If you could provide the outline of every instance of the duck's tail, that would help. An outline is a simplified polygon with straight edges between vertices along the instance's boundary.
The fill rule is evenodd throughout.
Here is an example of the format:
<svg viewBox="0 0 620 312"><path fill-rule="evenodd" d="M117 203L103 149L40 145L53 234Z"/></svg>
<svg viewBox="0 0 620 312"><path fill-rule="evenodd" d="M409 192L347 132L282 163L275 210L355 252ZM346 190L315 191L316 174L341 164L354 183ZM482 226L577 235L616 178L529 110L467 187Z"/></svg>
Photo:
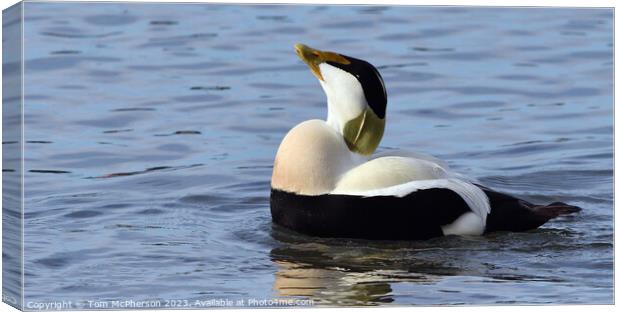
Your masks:
<svg viewBox="0 0 620 312"><path fill-rule="evenodd" d="M568 214L575 213L581 211L581 208L576 206L571 205L561 202L554 202L548 205L535 205L531 208L535 214L547 220L552 219L564 214Z"/></svg>
<svg viewBox="0 0 620 312"><path fill-rule="evenodd" d="M489 199L491 207L491 213L488 215L485 232L500 231L525 231L537 228L548 221L561 215L579 212L581 208L560 202L556 202L546 205L536 205L514 197L494 191L485 187L481 187Z"/></svg>

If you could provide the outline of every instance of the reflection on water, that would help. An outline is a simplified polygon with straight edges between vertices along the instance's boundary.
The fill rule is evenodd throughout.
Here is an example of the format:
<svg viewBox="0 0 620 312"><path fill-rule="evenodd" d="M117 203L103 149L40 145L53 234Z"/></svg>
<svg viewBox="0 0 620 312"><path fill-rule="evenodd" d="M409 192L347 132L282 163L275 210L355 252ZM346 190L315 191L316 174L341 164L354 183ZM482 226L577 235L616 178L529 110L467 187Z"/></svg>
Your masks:
<svg viewBox="0 0 620 312"><path fill-rule="evenodd" d="M488 302L512 303L521 301L523 294L481 291L478 287L471 289L455 286L461 283L489 284L489 287L509 289L523 287L529 283L565 285L568 281L564 277L539 274L529 269L537 267L540 274L553 265L540 263L548 253L563 251L566 255L582 248L611 248L611 244L593 244L585 247L576 241L577 233L564 230L540 230L534 233L498 233L480 237L456 237L440 238L419 242L404 242L322 239L307 238L274 225L272 236L283 244L271 250L270 257L277 267L273 286L278 296L291 297L312 297L316 303L331 305L373 305L391 302L400 296L408 296L406 300L412 303L431 304L469 302L466 298ZM524 258L531 258L520 265L529 264L527 269L501 264L505 260L519 255ZM553 298L554 289L547 289L545 295L549 298ZM553 303L553 300L543 300L536 303ZM427 295L431 291L438 291L437 295Z"/></svg>
<svg viewBox="0 0 620 312"><path fill-rule="evenodd" d="M277 260L273 262L279 267L275 277L274 287L277 291L277 296L302 296L316 298L315 304L323 303L331 305L368 305L393 302L390 296L391 290L389 274L397 275L399 271L371 272L350 272L336 268L324 269L296 263Z"/></svg>
<svg viewBox="0 0 620 312"><path fill-rule="evenodd" d="M393 302L391 283L400 282L423 284L430 284L442 277L437 273L431 273L434 264L426 263L422 260L418 261L410 257L404 262L402 251L396 246L384 245L380 246L375 242L368 243L364 241L353 242L342 247L336 239L333 243L311 241L304 239L298 241L290 241L286 244L271 250L270 257L277 267L275 275L274 287L277 296L305 296L314 298L315 303L334 305L372 305ZM296 234L282 233L277 228L273 233L276 240L280 234L285 239L289 239ZM440 268L447 273L451 268ZM415 267L417 271L411 271Z"/></svg>
<svg viewBox="0 0 620 312"><path fill-rule="evenodd" d="M310 298L323 305L555 303L612 303L613 228L612 11L608 9L532 9L445 7L325 6L243 6L196 4L26 3L25 154L25 291L28 301L55 301L179 299ZM482 237L450 237L421 242L376 242L311 238L272 226L269 211L269 183L274 153L287 130L303 120L326 117L325 99L319 85L293 52L293 45L298 42L363 58L379 67L389 95L387 128L380 151L407 149L432 154L488 186L538 202L566 201L584 208L580 214L554 220L541 229L525 233L496 233ZM5 162L3 177L11 178L21 170ZM3 148L18 148L21 143L14 139L4 141ZM19 63L4 63L7 72L15 72ZM16 103L18 97L7 95L3 103ZM21 122L14 116L4 120L12 125ZM4 259L15 263L19 257Z"/></svg>
<svg viewBox="0 0 620 312"><path fill-rule="evenodd" d="M394 301L394 297L408 295L412 303L429 304L468 302L465 298L494 302L520 302L522 294L499 293L495 294L488 292L482 295L477 288L472 291L456 285L455 279L461 283L503 284L518 287L529 282L563 284L568 281L560 276L535 275L518 267L503 266L498 260L521 254L527 258L544 257L545 253L564 251L568 254L571 249L587 248L578 244L576 232L554 230L541 230L535 233L503 233L480 237L450 237L418 242L402 242L326 239L309 238L275 226L271 235L283 245L272 249L270 255L277 268L273 287L278 296L293 297L306 296L314 299L315 303L331 305L375 305ZM426 295L433 290L445 294L439 297ZM541 265L540 259L533 259L529 265L535 267ZM546 294L551 299L555 289L547 289ZM540 303L549 303L554 301L536 301ZM497 252L507 254L498 257Z"/></svg>

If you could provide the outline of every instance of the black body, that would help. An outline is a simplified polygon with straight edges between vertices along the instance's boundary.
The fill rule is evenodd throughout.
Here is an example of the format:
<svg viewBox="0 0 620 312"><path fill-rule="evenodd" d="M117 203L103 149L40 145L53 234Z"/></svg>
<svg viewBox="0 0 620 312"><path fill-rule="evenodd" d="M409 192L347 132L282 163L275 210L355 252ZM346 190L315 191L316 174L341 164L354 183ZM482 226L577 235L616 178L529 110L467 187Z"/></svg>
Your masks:
<svg viewBox="0 0 620 312"><path fill-rule="evenodd" d="M387 240L421 240L444 235L440 227L451 223L464 213L472 210L457 193L448 189L434 188L414 192L403 197L385 196L366 197L349 195L320 195L314 196L300 195L275 189L271 191L271 210L273 222L290 229L312 236L353 238ZM523 231L536 228L549 220L561 214L576 212L579 208L561 203L556 203L546 206L537 206L514 197L496 192L487 188L481 187L488 197L491 205L491 213L488 215L485 232L498 231Z"/></svg>

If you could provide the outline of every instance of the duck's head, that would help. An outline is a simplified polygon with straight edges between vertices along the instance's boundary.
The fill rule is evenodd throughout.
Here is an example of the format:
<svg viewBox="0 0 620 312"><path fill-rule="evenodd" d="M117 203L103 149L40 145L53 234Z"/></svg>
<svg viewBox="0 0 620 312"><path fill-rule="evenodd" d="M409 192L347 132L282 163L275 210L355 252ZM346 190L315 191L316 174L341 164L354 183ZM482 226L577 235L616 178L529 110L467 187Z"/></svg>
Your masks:
<svg viewBox="0 0 620 312"><path fill-rule="evenodd" d="M379 144L384 132L387 96L383 80L376 68L368 62L333 52L317 50L302 44L296 44L295 49L298 56L307 64L314 75L319 81L327 97L328 103L328 115L327 122L342 134L349 149L354 152L364 155L369 155L373 153Z"/></svg>

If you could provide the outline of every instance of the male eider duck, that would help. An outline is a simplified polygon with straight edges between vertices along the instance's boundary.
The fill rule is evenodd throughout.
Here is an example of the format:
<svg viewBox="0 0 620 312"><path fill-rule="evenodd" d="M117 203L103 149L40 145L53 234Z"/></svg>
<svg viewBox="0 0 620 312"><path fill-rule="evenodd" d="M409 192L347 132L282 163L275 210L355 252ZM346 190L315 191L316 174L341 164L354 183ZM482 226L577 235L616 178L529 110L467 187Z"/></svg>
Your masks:
<svg viewBox="0 0 620 312"><path fill-rule="evenodd" d="M308 66L321 85L327 97L327 120L310 120L300 123L288 132L279 146L273 168L270 203L273 222L298 232L314 236L389 240L416 240L448 235L480 235L494 231L524 231L537 228L549 220L563 214L578 212L580 208L559 202L546 205L536 205L514 197L491 190L449 170L445 163L427 155L373 155L384 133L386 114L387 95L382 77L374 66L365 61L337 53L317 50L298 43L295 48L297 54Z"/></svg>

